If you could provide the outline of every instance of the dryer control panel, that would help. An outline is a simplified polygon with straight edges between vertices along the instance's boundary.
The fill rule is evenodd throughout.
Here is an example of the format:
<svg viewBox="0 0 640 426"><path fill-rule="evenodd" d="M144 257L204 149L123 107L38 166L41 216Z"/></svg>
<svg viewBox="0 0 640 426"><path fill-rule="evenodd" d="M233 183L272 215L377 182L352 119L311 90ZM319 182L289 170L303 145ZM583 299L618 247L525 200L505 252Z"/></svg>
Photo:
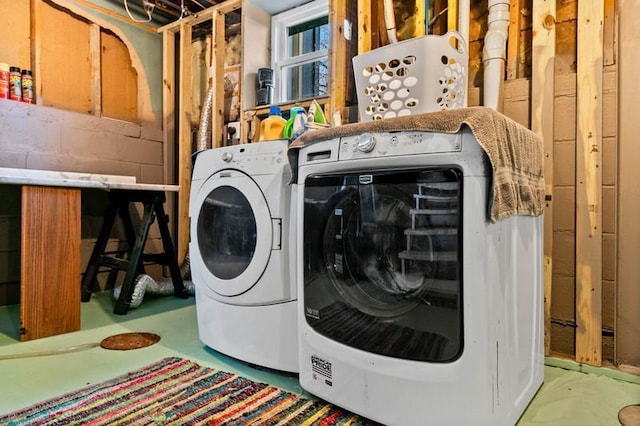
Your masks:
<svg viewBox="0 0 640 426"><path fill-rule="evenodd" d="M341 138L338 161L369 158L375 157L454 152L462 152L462 137L461 133L449 134L416 131L412 132L403 131L401 132L366 133Z"/></svg>

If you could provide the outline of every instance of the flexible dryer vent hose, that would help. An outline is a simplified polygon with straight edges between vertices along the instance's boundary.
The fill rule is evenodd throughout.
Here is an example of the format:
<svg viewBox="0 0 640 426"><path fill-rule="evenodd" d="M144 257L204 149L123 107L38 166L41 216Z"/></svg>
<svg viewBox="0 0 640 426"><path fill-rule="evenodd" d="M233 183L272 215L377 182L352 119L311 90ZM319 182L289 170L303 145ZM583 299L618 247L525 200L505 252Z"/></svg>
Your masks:
<svg viewBox="0 0 640 426"><path fill-rule="evenodd" d="M145 294L164 295L174 295L174 287L171 277L166 277L158 281L155 280L150 276L146 274L139 274L134 281L134 289L131 299L130 308L136 308L141 304L144 298ZM181 276L183 280L185 288L188 294L193 295L195 292L195 287L190 278L190 269L189 254L187 253L185 260L180 269ZM121 291L121 286L113 289L113 295L117 300Z"/></svg>

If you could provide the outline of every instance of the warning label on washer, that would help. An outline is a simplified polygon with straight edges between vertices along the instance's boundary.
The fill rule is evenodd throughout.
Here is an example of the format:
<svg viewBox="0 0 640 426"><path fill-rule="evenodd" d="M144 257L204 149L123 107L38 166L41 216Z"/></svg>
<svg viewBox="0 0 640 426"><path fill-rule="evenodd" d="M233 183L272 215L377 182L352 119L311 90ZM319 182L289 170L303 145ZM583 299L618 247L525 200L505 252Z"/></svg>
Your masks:
<svg viewBox="0 0 640 426"><path fill-rule="evenodd" d="M328 361L321 358L315 355L311 355L311 362L314 379L317 379L316 374L323 376L328 379L332 381L332 364Z"/></svg>

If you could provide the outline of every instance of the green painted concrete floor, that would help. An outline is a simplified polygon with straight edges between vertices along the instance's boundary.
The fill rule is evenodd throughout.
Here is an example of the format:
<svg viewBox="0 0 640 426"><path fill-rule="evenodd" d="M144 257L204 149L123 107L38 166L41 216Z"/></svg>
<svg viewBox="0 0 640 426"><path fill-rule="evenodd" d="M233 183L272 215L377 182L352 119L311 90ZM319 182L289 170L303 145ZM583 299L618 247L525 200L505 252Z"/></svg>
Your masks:
<svg viewBox="0 0 640 426"><path fill-rule="evenodd" d="M194 299L147 296L140 307L131 310L124 317L112 314L113 301L108 293L94 295L91 302L82 304L82 331L25 342L18 341L19 306L0 307L0 413L6 413L133 370L168 356L187 358L211 367L235 373L254 380L266 382L296 393L304 394L295 376L253 367L209 349L199 341L197 333ZM577 364L548 357L545 369L545 382L519 421L518 426L531 425L620 425L617 419L618 411L627 405L640 403L640 377L622 373L609 369L589 369L588 373L581 371ZM111 335L135 331L156 333L162 337L159 343L145 348L128 351L110 351L96 346L103 339ZM51 352L58 352L50 355L13 358L12 356ZM75 351L61 352L76 347Z"/></svg>

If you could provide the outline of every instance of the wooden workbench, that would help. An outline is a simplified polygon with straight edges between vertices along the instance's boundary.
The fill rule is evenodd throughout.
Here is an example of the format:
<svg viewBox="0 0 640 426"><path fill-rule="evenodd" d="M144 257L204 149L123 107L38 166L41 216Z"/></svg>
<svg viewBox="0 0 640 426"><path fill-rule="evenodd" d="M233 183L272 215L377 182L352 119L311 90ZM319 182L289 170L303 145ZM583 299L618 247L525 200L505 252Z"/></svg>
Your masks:
<svg viewBox="0 0 640 426"><path fill-rule="evenodd" d="M24 169L0 168L0 184L20 185L22 194L21 213L21 248L20 341L25 341L80 330L81 267L80 262L81 230L81 190L88 188L109 190L178 191L179 186L169 185L139 184L133 176L104 175Z"/></svg>

